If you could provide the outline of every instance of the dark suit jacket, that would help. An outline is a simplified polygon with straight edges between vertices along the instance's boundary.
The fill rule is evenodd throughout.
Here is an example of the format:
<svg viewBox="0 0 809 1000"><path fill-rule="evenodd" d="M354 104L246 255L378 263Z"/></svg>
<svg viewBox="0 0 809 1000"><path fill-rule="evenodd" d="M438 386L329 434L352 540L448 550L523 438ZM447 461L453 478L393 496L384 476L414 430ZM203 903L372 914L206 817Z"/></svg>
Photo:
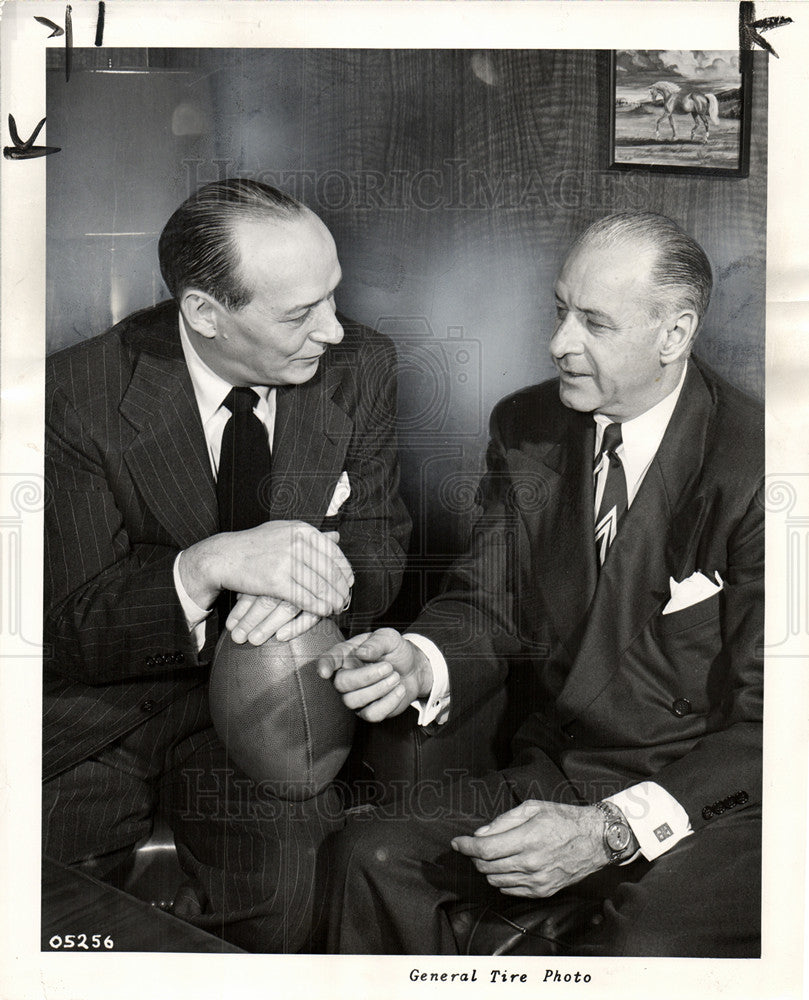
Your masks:
<svg viewBox="0 0 809 1000"><path fill-rule="evenodd" d="M218 531L215 488L193 390L180 346L177 308L170 302L129 316L105 334L51 356L47 368L46 439L45 668L44 773L48 776L88 757L206 678L218 630L208 625L206 645L198 655L173 587L173 565L178 551ZM399 590L411 522L399 497L395 427L396 405L395 353L391 342L374 331L346 321L343 343L328 350L311 382L277 389L270 518L303 520L340 531L340 544L356 573L350 614L357 628L384 612ZM345 469L353 492L337 515L324 519L337 481Z"/></svg>
<svg viewBox="0 0 809 1000"><path fill-rule="evenodd" d="M542 774L546 752L583 801L591 802L647 778L656 781L685 806L695 830L728 809L760 804L761 760L764 526L758 490L763 476L763 409L693 359L675 410L660 447L621 526L599 576L593 541L593 419L562 406L555 381L521 391L500 402L493 413L487 473L481 486L483 509L470 552L452 570L442 593L412 627L435 641L448 658L451 686L451 714L461 713L508 678L524 708L510 775L521 798L532 794L531 781ZM721 593L677 613L661 614L670 596L669 577L680 582L699 569L711 579L717 570L725 584Z"/></svg>

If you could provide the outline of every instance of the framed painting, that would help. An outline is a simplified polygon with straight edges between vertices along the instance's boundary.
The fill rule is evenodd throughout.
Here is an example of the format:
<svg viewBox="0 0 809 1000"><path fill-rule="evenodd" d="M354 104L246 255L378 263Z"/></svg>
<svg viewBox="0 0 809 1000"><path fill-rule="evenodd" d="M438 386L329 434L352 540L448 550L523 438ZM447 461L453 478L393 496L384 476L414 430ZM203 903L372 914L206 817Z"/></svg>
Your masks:
<svg viewBox="0 0 809 1000"><path fill-rule="evenodd" d="M741 65L738 51L702 50L653 50L619 49L611 53L610 67L609 166L613 169L639 169L672 173L747 177L750 139L750 105L752 74L747 65Z"/></svg>

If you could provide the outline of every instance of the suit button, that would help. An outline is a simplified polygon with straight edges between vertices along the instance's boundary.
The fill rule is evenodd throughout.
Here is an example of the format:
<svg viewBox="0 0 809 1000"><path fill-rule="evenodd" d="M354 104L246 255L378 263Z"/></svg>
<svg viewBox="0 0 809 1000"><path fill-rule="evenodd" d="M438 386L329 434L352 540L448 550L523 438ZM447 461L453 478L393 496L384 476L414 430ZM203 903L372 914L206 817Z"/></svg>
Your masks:
<svg viewBox="0 0 809 1000"><path fill-rule="evenodd" d="M157 664L154 657L148 657L146 661L146 666L149 667L153 667Z"/></svg>
<svg viewBox="0 0 809 1000"><path fill-rule="evenodd" d="M718 801L712 804L712 808L713 812L717 815L722 815L726 809L724 802Z"/></svg>
<svg viewBox="0 0 809 1000"><path fill-rule="evenodd" d="M183 662L184 658L184 653L181 651L176 651L174 655L174 662L179 663Z"/></svg>
<svg viewBox="0 0 809 1000"><path fill-rule="evenodd" d="M141 711L148 713L152 712L155 706L153 701L147 698L141 705Z"/></svg>
<svg viewBox="0 0 809 1000"><path fill-rule="evenodd" d="M715 814L710 806L707 806L702 809L702 816L706 821L711 819Z"/></svg>
<svg viewBox="0 0 809 1000"><path fill-rule="evenodd" d="M735 794L736 803L740 805L744 805L749 801L749 797L747 791L741 791Z"/></svg>
<svg viewBox="0 0 809 1000"><path fill-rule="evenodd" d="M691 704L686 698L677 698L672 704L672 710L675 715L676 716L681 718L687 715L691 712Z"/></svg>

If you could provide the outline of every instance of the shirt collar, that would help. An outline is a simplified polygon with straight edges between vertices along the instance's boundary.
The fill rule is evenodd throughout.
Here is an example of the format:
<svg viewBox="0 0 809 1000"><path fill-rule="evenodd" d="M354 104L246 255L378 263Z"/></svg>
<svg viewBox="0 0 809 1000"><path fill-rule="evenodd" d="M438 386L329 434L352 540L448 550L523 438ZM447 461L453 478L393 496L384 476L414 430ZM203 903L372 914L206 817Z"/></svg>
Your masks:
<svg viewBox="0 0 809 1000"><path fill-rule="evenodd" d="M686 361L678 383L674 390L658 403L637 417L621 424L622 436L622 453L621 458L624 465L627 481L635 481L648 466L659 447L680 395L684 382L688 366ZM601 414L593 414L596 425L596 455L599 453L605 427L614 421Z"/></svg>
<svg viewBox="0 0 809 1000"><path fill-rule="evenodd" d="M181 345L194 391L203 427L220 407L232 387L231 383L217 375L201 358L190 340L181 312L179 318L179 325ZM267 400L270 389L266 386L253 386L253 388L263 400Z"/></svg>

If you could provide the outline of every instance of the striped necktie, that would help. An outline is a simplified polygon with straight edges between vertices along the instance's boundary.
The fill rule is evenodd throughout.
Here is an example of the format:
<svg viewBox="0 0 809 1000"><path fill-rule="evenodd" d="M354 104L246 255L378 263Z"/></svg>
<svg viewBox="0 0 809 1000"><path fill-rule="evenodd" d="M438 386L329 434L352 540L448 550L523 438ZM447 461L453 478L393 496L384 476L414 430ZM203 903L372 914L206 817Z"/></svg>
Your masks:
<svg viewBox="0 0 809 1000"><path fill-rule="evenodd" d="M626 482L623 466L616 452L622 441L621 423L611 423L604 428L600 455L597 461L595 471L597 477L607 463L606 479L601 501L595 523L595 541L600 566L604 564L608 550L616 536L618 525L628 506Z"/></svg>

